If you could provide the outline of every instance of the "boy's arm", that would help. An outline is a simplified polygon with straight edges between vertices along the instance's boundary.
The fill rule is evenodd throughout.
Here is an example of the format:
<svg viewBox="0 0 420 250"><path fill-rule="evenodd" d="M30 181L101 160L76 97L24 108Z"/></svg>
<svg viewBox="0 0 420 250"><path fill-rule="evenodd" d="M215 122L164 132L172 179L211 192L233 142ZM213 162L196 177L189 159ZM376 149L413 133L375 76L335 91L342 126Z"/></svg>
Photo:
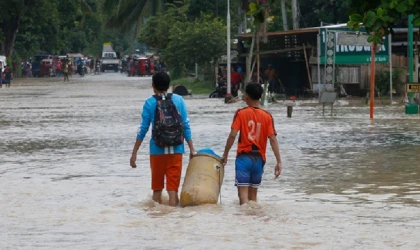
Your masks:
<svg viewBox="0 0 420 250"><path fill-rule="evenodd" d="M142 116L142 120L137 134L137 138L135 144L133 148L132 155L130 159L130 164L132 168L136 168L136 161L138 149L139 149L149 128L151 121L150 113L149 112L149 108L150 106L148 102L146 101L143 107Z"/></svg>
<svg viewBox="0 0 420 250"><path fill-rule="evenodd" d="M135 161L136 163L137 154L138 150L140 147L142 143L142 140L136 139L136 141L133 149L132 154L130 161L130 165L132 168L136 168L137 167Z"/></svg>
<svg viewBox="0 0 420 250"><path fill-rule="evenodd" d="M226 165L228 156L228 154L236 138L238 132L239 131L232 128L230 133L227 139L225 147L225 150L221 160L222 160L223 165Z"/></svg>
<svg viewBox="0 0 420 250"><path fill-rule="evenodd" d="M270 136L269 135L270 144L277 161L274 172L275 178L278 178L280 176L282 169L282 165L278 141L275 135L274 134Z"/></svg>
<svg viewBox="0 0 420 250"><path fill-rule="evenodd" d="M195 152L193 144L193 141L192 140L188 140L187 143L189 147L190 151L190 159L194 156Z"/></svg>
<svg viewBox="0 0 420 250"><path fill-rule="evenodd" d="M180 110L181 116L183 119L184 130L184 134L185 140L186 140L190 150L190 160L195 153L195 152L192 139L192 133L191 128L189 122L188 114L187 110L186 105L183 99L181 97L181 106Z"/></svg>

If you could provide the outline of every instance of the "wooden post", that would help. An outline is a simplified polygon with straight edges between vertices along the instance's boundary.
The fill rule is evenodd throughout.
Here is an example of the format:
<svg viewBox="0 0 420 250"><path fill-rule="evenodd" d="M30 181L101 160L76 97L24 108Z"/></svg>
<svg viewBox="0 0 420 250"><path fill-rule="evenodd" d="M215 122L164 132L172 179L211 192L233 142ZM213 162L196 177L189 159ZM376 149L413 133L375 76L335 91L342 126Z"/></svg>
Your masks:
<svg viewBox="0 0 420 250"><path fill-rule="evenodd" d="M305 60L307 70L308 78L310 85L311 91L313 91L313 86L311 77L310 73L308 60L306 50L305 44L303 44L303 48Z"/></svg>
<svg viewBox="0 0 420 250"><path fill-rule="evenodd" d="M293 108L294 107L290 105L288 106L287 107L287 117L290 118L292 117Z"/></svg>

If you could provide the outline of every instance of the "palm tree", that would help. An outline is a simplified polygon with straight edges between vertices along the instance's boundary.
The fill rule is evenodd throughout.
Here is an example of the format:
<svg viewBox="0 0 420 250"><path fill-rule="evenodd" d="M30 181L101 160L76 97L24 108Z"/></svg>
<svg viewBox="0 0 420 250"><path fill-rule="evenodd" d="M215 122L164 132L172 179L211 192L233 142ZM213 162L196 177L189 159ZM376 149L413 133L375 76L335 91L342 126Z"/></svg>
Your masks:
<svg viewBox="0 0 420 250"><path fill-rule="evenodd" d="M143 22L143 17L148 16L153 16L160 12L164 10L167 3L174 3L180 1L174 0L104 0L103 7L104 12L110 17L106 23L106 27L111 28L116 28L123 32L127 33L131 31L134 26L135 37Z"/></svg>

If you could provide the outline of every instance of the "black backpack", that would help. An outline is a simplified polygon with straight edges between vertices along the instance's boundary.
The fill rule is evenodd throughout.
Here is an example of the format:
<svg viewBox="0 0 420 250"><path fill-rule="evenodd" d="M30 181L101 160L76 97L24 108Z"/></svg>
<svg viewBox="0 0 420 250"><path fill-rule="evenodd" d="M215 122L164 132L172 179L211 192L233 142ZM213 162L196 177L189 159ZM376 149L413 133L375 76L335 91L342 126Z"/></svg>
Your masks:
<svg viewBox="0 0 420 250"><path fill-rule="evenodd" d="M182 144L184 141L184 129L182 117L174 104L172 100L172 94L170 93L165 95L154 95L157 102L154 119L154 122L152 130L152 135L156 145L160 147L175 146Z"/></svg>

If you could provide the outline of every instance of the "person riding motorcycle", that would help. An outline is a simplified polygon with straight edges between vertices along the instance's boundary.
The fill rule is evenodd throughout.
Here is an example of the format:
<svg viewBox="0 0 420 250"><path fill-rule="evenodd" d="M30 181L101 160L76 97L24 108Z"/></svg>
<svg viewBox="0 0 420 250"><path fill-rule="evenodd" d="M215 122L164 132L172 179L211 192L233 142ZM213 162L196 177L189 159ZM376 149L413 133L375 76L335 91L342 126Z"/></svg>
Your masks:
<svg viewBox="0 0 420 250"><path fill-rule="evenodd" d="M79 58L76 63L77 65L77 72L80 76L84 76L87 71L86 67L85 69L86 61L81 58Z"/></svg>
<svg viewBox="0 0 420 250"><path fill-rule="evenodd" d="M238 95L238 91L241 83L243 79L242 74L238 72L237 72L232 66L230 75L231 77L231 93L233 97L237 97ZM227 81L227 76L223 76L220 80Z"/></svg>

